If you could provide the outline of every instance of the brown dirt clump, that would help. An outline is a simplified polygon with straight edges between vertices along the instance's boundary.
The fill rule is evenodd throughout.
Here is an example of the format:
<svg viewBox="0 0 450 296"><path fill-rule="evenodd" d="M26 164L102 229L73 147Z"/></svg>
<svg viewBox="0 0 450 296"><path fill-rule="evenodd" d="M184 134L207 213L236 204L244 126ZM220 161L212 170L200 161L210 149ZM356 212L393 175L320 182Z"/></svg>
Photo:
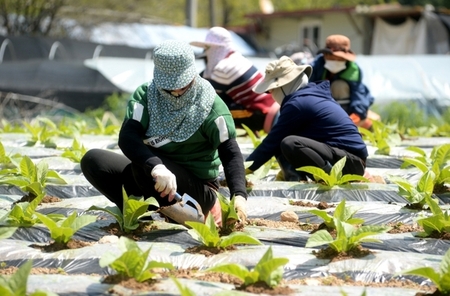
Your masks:
<svg viewBox="0 0 450 296"><path fill-rule="evenodd" d="M78 240L72 239L68 241L70 242L64 243L52 242L46 245L31 244L30 247L34 248L39 249L44 252L54 252L62 250L83 248L84 247L93 245L96 242L89 242Z"/></svg>
<svg viewBox="0 0 450 296"><path fill-rule="evenodd" d="M198 246L190 247L185 250L185 253L197 254L201 254L207 257L209 257L218 254L228 251L233 251L238 249L235 245L231 245L225 248L217 247L210 247L202 245Z"/></svg>
<svg viewBox="0 0 450 296"><path fill-rule="evenodd" d="M357 258L362 258L368 255L374 253L370 250L363 247L359 245L350 250L346 252L338 252L330 247L327 247L318 251L314 250L312 252L317 258L322 259L330 259L331 262L339 261L348 259Z"/></svg>

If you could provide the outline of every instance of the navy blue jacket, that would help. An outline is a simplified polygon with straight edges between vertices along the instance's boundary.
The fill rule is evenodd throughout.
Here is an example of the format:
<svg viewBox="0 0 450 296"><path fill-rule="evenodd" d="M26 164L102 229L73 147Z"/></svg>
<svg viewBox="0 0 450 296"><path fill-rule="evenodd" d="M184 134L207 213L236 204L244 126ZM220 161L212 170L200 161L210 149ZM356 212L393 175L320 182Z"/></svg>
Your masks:
<svg viewBox="0 0 450 296"><path fill-rule="evenodd" d="M356 126L347 114L335 100L331 96L329 80L318 83L310 83L305 87L285 97L280 108L280 114L277 122L258 147L247 157L246 161L254 161L249 169L253 171L263 165L274 156L278 156L281 154L280 147L281 142L286 136L295 135L312 139L347 151L365 160L368 155L367 148Z"/></svg>
<svg viewBox="0 0 450 296"><path fill-rule="evenodd" d="M338 79L342 79L348 83L350 90L350 98L349 114L356 113L362 120L366 118L368 109L374 103L374 99L366 85L362 83L362 72L358 65L354 62L347 61L346 65L347 68L336 74L331 78L330 83ZM328 71L324 67L325 61L323 54L319 54L311 64L313 68L312 74L309 80L311 82L317 82L328 79Z"/></svg>

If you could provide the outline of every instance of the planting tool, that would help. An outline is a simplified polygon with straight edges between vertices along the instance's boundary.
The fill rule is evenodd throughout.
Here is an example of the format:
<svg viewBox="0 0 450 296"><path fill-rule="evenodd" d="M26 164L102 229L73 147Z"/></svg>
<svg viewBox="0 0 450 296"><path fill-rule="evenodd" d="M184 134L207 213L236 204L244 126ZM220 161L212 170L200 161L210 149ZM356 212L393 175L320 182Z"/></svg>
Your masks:
<svg viewBox="0 0 450 296"><path fill-rule="evenodd" d="M182 196L178 193L175 194L176 203L172 205L160 208L160 212L169 218L177 222L186 226L185 223L187 221L192 221L197 222L204 223L205 219L202 209L198 202L193 198L186 193Z"/></svg>

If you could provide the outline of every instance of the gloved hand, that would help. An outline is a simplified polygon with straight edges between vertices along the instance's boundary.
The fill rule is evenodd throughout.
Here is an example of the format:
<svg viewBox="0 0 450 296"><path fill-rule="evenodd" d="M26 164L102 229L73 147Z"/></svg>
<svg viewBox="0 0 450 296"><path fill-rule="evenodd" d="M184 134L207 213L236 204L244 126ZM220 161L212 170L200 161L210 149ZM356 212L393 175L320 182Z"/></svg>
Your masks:
<svg viewBox="0 0 450 296"><path fill-rule="evenodd" d="M246 224L247 217L246 208L246 202L247 200L242 196L238 195L234 197L234 203L235 209L240 221L239 222L244 225Z"/></svg>
<svg viewBox="0 0 450 296"><path fill-rule="evenodd" d="M168 199L170 203L173 199L177 190L176 176L162 164L158 164L152 169L151 174L155 181L155 189L159 192L161 197L169 195Z"/></svg>
<svg viewBox="0 0 450 296"><path fill-rule="evenodd" d="M356 125L358 125L361 120L360 116L355 113L350 114L349 116Z"/></svg>

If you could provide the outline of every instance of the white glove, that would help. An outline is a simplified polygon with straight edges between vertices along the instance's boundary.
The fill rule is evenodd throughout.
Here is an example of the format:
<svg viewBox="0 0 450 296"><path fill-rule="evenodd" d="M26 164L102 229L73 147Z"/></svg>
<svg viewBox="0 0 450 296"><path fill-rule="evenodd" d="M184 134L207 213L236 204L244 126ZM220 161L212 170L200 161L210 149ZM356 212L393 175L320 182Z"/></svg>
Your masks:
<svg viewBox="0 0 450 296"><path fill-rule="evenodd" d="M247 216L246 209L246 202L247 200L243 197L239 195L238 195L234 197L234 204L236 212L239 218L241 224L245 225L246 223Z"/></svg>
<svg viewBox="0 0 450 296"><path fill-rule="evenodd" d="M165 165L159 164L152 169L151 174L155 181L155 189L162 194L159 195L162 197L169 195L169 201L172 201L174 197L177 190L176 176L169 170L167 169Z"/></svg>

